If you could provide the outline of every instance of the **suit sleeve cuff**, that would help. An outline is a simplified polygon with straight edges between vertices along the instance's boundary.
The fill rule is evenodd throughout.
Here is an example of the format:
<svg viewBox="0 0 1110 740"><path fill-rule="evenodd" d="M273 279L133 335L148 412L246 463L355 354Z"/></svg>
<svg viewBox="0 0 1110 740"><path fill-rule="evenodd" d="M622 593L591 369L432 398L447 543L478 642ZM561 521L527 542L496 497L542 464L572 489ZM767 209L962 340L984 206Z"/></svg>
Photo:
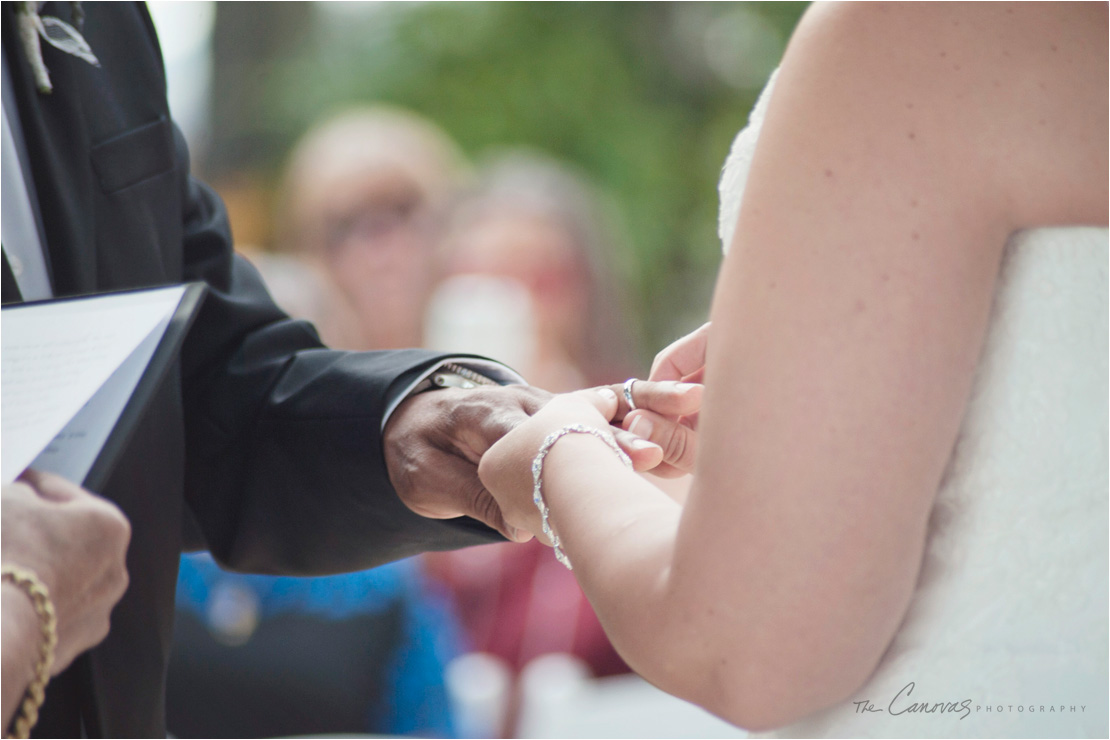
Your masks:
<svg viewBox="0 0 1110 740"><path fill-rule="evenodd" d="M459 365L476 372L502 385L527 384L523 377L505 365L491 360L483 360L470 357L449 357L443 359L412 380L387 406L382 420L383 431L392 414L401 403L412 395L414 389L448 363Z"/></svg>

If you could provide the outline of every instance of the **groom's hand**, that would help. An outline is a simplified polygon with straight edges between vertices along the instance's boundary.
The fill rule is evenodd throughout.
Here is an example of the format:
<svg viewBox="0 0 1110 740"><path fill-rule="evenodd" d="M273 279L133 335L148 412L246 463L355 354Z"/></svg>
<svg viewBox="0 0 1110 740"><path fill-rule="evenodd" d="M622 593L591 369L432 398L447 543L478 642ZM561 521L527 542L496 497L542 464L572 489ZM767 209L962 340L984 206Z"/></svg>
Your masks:
<svg viewBox="0 0 1110 740"><path fill-rule="evenodd" d="M389 476L401 500L414 512L426 517L441 519L469 516L486 524L510 540L525 541L531 537L528 533L518 533L506 523L497 504L478 478L477 466L482 454L502 437L541 408L551 397L550 393L524 384L491 388L434 390L418 394L405 400L392 414L384 430L384 449Z"/></svg>

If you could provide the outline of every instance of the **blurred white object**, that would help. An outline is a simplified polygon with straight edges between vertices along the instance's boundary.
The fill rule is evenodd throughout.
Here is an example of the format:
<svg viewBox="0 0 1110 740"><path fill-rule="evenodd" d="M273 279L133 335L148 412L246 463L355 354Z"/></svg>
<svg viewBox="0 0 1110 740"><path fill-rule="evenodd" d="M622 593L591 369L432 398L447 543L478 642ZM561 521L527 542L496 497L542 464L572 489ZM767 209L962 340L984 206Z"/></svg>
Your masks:
<svg viewBox="0 0 1110 740"><path fill-rule="evenodd" d="M435 290L428 306L425 322L425 343L427 348L440 351L479 354L495 359L515 369L527 369L535 353L535 320L531 297L524 286L512 279L474 274L462 274L445 279Z"/></svg>
<svg viewBox="0 0 1110 740"><path fill-rule="evenodd" d="M527 665L521 675L521 705L516 738L658 738L681 737L718 738L745 738L747 733L694 705L660 691L634 674L593 679L584 663L573 655L551 654L536 659Z"/></svg>
<svg viewBox="0 0 1110 740"><path fill-rule="evenodd" d="M167 76L167 90L171 112L189 144L194 161L200 157L208 142L209 116L209 98L212 74L212 37L216 13L216 3L204 0L175 1L171 0L157 0L146 3L158 34Z"/></svg>
<svg viewBox="0 0 1110 740"><path fill-rule="evenodd" d="M468 653L453 660L445 667L445 683L458 736L465 738L481 738L500 737L507 713L512 679L509 667L501 658L485 653Z"/></svg>
<svg viewBox="0 0 1110 740"><path fill-rule="evenodd" d="M585 662L573 655L561 653L542 655L528 663L521 673L521 700L519 718L516 736L523 738L550 738L575 736L567 731L567 712L575 714L581 711L587 695L591 674ZM605 733L588 732L587 735L600 736Z"/></svg>
<svg viewBox="0 0 1110 740"><path fill-rule="evenodd" d="M213 588L206 607L206 621L213 638L219 642L233 647L243 645L249 641L260 621L261 613L261 605L258 595L252 590L229 579L220 579Z"/></svg>

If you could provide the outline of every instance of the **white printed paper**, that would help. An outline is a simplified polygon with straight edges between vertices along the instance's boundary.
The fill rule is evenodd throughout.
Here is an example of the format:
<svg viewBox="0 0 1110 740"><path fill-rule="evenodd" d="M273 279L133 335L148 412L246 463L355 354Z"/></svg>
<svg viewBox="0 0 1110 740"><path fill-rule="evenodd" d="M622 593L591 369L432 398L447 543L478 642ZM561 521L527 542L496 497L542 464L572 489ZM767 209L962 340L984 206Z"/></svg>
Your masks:
<svg viewBox="0 0 1110 740"><path fill-rule="evenodd" d="M184 285L170 288L51 303L2 311L0 331L0 446L2 450L0 477L7 485L28 467L55 472L79 484L92 466L143 373L184 294Z"/></svg>

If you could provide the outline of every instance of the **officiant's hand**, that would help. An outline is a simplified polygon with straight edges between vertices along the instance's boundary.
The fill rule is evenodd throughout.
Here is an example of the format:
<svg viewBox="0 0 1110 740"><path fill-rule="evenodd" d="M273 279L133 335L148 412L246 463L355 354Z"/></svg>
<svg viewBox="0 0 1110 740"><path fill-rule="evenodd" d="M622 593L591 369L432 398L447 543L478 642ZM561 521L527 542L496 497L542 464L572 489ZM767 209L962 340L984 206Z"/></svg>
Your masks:
<svg viewBox="0 0 1110 740"><path fill-rule="evenodd" d="M511 540L526 541L532 536L526 532L519 532L507 524L499 507L478 478L478 462L486 450L545 405L553 396L548 392L528 386L516 385L491 388L436 390L418 394L404 401L391 416L384 431L384 450L390 478L401 500L413 511L423 516L442 519L468 516L483 522ZM661 414L681 414L695 412L701 397L670 384L659 384L644 381L634 384L634 400L638 407L657 410ZM631 458L637 470L651 470L665 461L666 450L629 432L614 427L615 437Z"/></svg>
<svg viewBox="0 0 1110 740"><path fill-rule="evenodd" d="M3 487L1 538L3 564L29 569L46 585L56 613L58 639L52 673L58 674L81 652L99 643L108 634L110 612L126 590L128 582L125 559L130 537L130 523L115 505L55 475L28 471L19 481ZM31 602L24 594L9 593L12 585L5 582L5 620L12 604L14 618L27 615ZM30 643L36 647L40 628L34 612L30 612Z"/></svg>

